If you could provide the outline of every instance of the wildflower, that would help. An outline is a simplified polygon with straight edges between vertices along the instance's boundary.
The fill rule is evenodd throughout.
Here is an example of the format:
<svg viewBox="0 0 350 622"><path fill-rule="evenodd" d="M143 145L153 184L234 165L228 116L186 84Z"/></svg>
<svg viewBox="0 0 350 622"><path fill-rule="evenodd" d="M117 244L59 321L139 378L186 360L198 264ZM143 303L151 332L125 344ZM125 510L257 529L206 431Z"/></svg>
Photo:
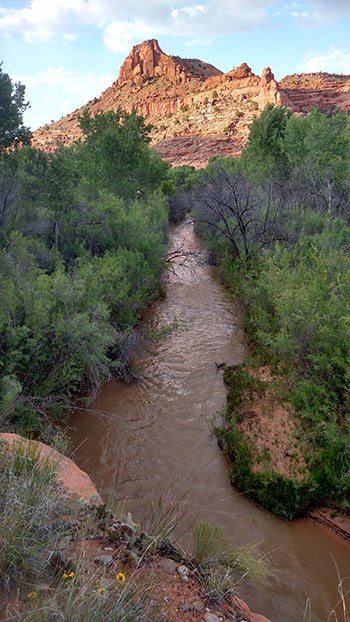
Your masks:
<svg viewBox="0 0 350 622"><path fill-rule="evenodd" d="M28 594L28 598L32 600L33 598L34 600L37 596L37 592L35 591L33 591Z"/></svg>
<svg viewBox="0 0 350 622"><path fill-rule="evenodd" d="M99 592L97 593L103 594L105 592L105 588L102 586L100 587L99 587L97 591Z"/></svg>
<svg viewBox="0 0 350 622"><path fill-rule="evenodd" d="M126 575L121 572L117 573L115 578L118 583L124 583L126 579Z"/></svg>
<svg viewBox="0 0 350 622"><path fill-rule="evenodd" d="M64 572L63 575L63 579L65 580L69 580L74 578L75 574L73 571L69 572L70 573Z"/></svg>

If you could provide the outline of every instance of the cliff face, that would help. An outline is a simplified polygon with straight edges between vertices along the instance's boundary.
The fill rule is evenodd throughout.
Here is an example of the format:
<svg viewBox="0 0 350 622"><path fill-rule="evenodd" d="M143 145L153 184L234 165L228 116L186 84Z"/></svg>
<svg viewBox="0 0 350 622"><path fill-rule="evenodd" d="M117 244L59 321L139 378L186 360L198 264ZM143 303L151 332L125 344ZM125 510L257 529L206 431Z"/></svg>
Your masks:
<svg viewBox="0 0 350 622"><path fill-rule="evenodd" d="M192 59L185 60L178 57L173 57L166 54L161 50L157 40L152 39L133 47L120 69L119 77L117 81L117 86L123 86L124 84L140 86L155 78L162 78L176 84L185 84L190 80L194 78L204 79L210 76L219 75L222 73L211 65Z"/></svg>
<svg viewBox="0 0 350 622"><path fill-rule="evenodd" d="M334 106L341 110L350 110L350 75L345 75L321 73L310 73L306 74L295 74L287 76L281 80L280 86L289 99L292 109L297 112L308 112L311 108L315 106L324 111Z"/></svg>
<svg viewBox="0 0 350 622"><path fill-rule="evenodd" d="M204 61L170 56L163 52L156 40L152 39L133 47L121 67L118 79L98 97L59 121L38 130L34 134L34 145L53 151L58 140L68 145L81 136L78 123L79 116L87 109L94 115L100 112L122 108L130 112L133 107L152 124L152 142L172 164L190 163L197 167L205 165L209 157L220 153L237 156L246 142L252 120L267 104L286 105L298 112L306 112L317 104L322 110L334 105L342 109L350 109L350 76L328 76L324 74L301 74L286 77L278 84L270 68L264 70L261 77L254 74L248 65L244 63L225 74Z"/></svg>

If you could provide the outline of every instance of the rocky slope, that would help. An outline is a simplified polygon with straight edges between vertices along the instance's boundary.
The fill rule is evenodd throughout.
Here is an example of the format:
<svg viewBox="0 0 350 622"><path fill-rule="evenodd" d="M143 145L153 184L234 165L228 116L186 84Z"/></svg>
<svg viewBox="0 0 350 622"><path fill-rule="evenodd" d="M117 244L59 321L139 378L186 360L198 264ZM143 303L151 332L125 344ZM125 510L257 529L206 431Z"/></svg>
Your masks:
<svg viewBox="0 0 350 622"><path fill-rule="evenodd" d="M280 87L288 98L292 109L296 112L301 112L305 113L315 106L324 111L334 107L343 110L350 110L350 75L345 75L321 73L311 73L307 74L296 74L284 77L279 83Z"/></svg>
<svg viewBox="0 0 350 622"><path fill-rule="evenodd" d="M288 106L297 112L306 112L316 105L323 109L335 106L345 110L350 109L350 77L324 74L299 74L286 77L278 84L270 68L264 70L261 77L254 74L245 62L225 74L209 64L197 59L184 59L167 55L161 49L157 41L152 39L133 47L121 67L118 79L100 96L58 121L37 130L34 134L34 144L48 150L54 149L58 140L68 145L81 136L77 120L84 110L88 109L93 115L103 111L114 110L119 106L128 111L135 107L152 125L152 142L172 164L191 164L197 167L205 165L211 155L220 154L235 156L239 154L246 141L253 118L269 103Z"/></svg>

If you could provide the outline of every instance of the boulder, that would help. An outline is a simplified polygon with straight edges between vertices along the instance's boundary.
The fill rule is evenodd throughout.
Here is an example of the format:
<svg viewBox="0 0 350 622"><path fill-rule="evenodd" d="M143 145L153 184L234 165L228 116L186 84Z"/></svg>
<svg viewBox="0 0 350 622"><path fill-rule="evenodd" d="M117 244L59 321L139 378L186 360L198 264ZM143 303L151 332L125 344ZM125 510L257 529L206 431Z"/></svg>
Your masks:
<svg viewBox="0 0 350 622"><path fill-rule="evenodd" d="M69 458L61 454L56 450L41 442L26 439L16 434L10 433L0 433L0 441L5 441L10 451L15 446L22 445L32 449L39 454L40 458L52 460L57 466L57 479L62 485L66 492L73 497L80 499L87 504L91 504L99 506L103 505L102 499L95 487L90 477L83 471Z"/></svg>

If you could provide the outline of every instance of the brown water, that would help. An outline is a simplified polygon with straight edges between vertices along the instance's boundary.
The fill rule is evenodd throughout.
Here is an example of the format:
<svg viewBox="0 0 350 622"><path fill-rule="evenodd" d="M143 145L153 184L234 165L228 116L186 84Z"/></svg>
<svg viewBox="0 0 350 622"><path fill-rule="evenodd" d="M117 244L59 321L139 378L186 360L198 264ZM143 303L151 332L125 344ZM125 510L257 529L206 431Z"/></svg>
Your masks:
<svg viewBox="0 0 350 622"><path fill-rule="evenodd" d="M145 323L152 331L171 328L142 360L142 369L139 381L131 384L118 382L105 386L90 410L73 412L70 419L78 464L89 473L102 494L115 500L128 499L128 507L137 518L147 515L150 506L162 496L177 500L187 491L189 497L185 524L205 517L221 525L227 538L235 544L257 544L260 554L269 553L276 573L266 587L249 584L242 592L252 609L264 614L276 622L302 622L306 599L312 600L312 622L324 622L338 601L336 563L342 578L350 576L350 546L306 520L288 523L257 507L230 485L228 465L210 431L209 420L225 403L225 391L221 372L214 363L234 364L243 361L245 348L244 337L239 325L239 314L227 297L214 269L207 264L205 251L201 250L190 226L182 225L174 229L172 240L174 247L182 245L197 252L197 259L175 267L175 272L169 274L166 299L150 308L146 314ZM344 581L344 589L350 589L350 579Z"/></svg>

